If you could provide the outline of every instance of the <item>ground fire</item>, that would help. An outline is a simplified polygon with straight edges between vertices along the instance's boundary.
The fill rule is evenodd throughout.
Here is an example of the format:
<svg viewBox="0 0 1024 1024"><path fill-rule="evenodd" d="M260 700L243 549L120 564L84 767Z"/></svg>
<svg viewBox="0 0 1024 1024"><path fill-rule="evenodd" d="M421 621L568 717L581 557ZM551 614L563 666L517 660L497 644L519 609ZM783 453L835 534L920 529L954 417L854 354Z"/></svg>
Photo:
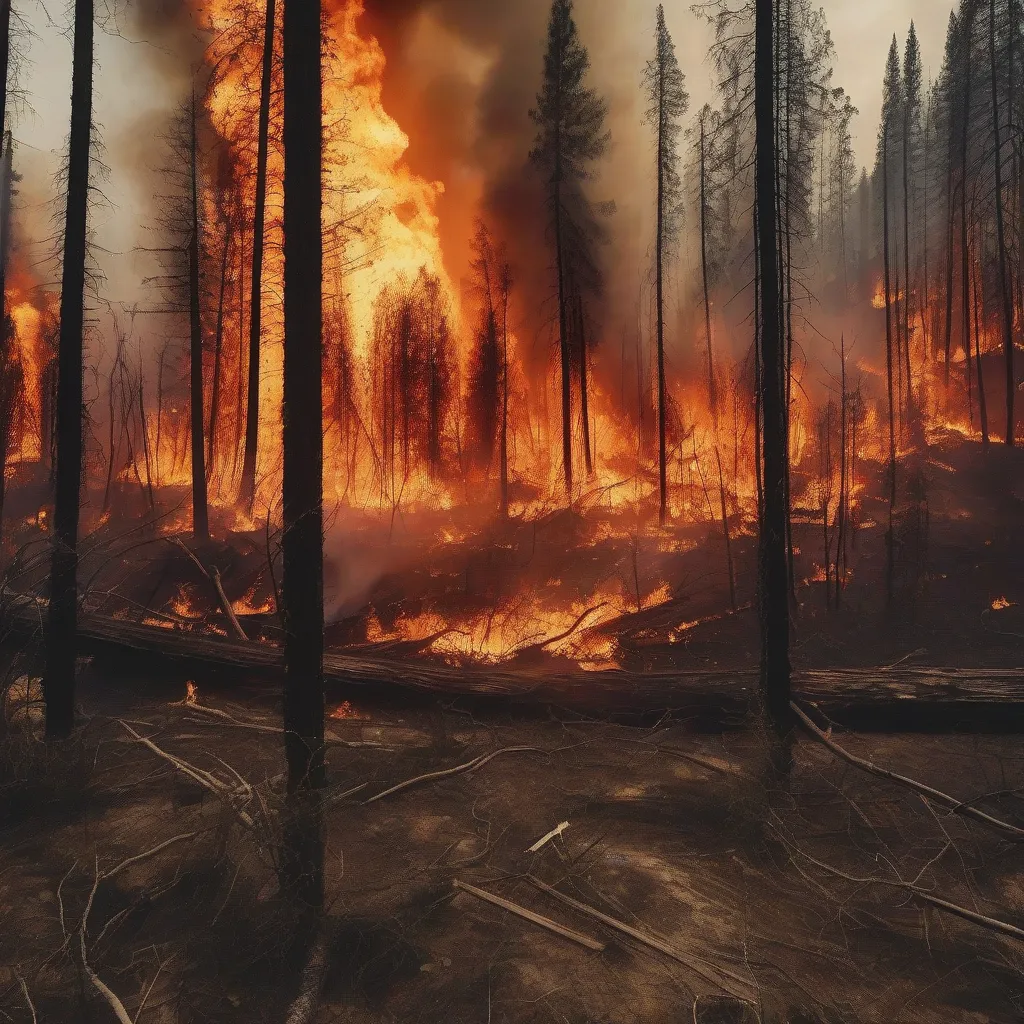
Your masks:
<svg viewBox="0 0 1024 1024"><path fill-rule="evenodd" d="M71 4L71 131L51 193L23 106L36 90L30 37L53 29L15 3L0 3L0 65L7 70L0 175L0 667L0 836L12 836L0 923L0 1013L12 1020L332 1020L810 1021L900 1019L1018 1020L1023 909L1007 853L1021 839L1022 611L1024 252L1024 9L1014 0L961 0L924 24L853 32L843 0L712 0L691 6L644 0L525 0L517 5L438 0L145 0L100 18L91 0ZM103 98L108 73L132 83L133 103Z"/></svg>

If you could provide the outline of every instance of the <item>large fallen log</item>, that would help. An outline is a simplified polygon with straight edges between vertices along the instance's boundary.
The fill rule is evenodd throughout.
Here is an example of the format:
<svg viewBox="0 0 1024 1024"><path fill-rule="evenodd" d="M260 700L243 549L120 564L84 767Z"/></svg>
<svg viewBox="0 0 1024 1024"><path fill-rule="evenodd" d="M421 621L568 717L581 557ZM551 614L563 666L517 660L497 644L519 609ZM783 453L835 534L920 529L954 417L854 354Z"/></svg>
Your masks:
<svg viewBox="0 0 1024 1024"><path fill-rule="evenodd" d="M755 670L714 668L641 673L615 669L599 671L565 668L555 661L550 667L511 668L499 665L458 667L427 660L390 660L330 651L325 657L325 679L342 696L365 700L422 696L472 699L510 704L551 705L600 716L671 713L711 724L730 724L742 720L756 705L757 675ZM794 699L813 706L821 716L848 727L868 731L956 730L1024 731L1024 669L902 667L802 670L794 673ZM282 651L268 644L243 643L210 633L188 632L86 614L79 623L82 654L141 657L151 669L162 662L198 678L220 675L226 678L273 679L282 672ZM21 631L37 632L40 617L22 612L14 622Z"/></svg>

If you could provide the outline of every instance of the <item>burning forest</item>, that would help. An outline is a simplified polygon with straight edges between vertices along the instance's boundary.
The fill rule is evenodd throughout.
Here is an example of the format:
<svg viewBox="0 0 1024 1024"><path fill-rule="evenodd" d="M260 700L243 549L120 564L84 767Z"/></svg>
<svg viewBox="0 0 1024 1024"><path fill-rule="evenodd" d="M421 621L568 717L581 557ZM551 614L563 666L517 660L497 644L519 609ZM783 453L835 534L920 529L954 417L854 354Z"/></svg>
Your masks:
<svg viewBox="0 0 1024 1024"><path fill-rule="evenodd" d="M530 1L508 6L448 0L160 0L69 5L70 122L33 69L55 23L18 0L0 3L3 147L0 162L0 546L3 694L0 748L0 918L0 1013L12 1020L533 1020L872 1021L1020 1020L1023 920L1010 850L1020 839L1023 612L1024 367L1024 9L1018 0L957 0L913 22L909 0L852 25L846 0ZM61 126L59 146L31 127L28 110Z"/></svg>

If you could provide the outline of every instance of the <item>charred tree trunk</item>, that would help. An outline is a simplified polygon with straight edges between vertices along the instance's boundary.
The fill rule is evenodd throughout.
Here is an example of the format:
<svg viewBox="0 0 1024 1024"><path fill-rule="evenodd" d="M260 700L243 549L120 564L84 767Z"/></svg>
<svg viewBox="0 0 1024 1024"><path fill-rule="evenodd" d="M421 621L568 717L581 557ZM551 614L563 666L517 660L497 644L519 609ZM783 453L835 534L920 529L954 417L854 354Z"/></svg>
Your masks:
<svg viewBox="0 0 1024 1024"><path fill-rule="evenodd" d="M321 4L303 0L284 0L284 137L285 141L284 262L284 306L285 326L283 432L284 481L283 568L282 593L285 631L284 722L289 791L293 800L294 828L286 843L289 879L302 903L315 910L323 907L322 811L317 792L324 784L323 567L322 260L322 109Z"/></svg>
<svg viewBox="0 0 1024 1024"><path fill-rule="evenodd" d="M762 363L761 298L760 261L759 256L760 248L757 198L754 200L752 229L754 256L754 339L753 350L754 372L754 418L755 452L754 463L757 500L758 522L762 522L764 515L764 491L762 451L763 416L762 397Z"/></svg>
<svg viewBox="0 0 1024 1024"><path fill-rule="evenodd" d="M46 663L43 685L46 708L46 736L57 739L69 736L74 724L75 671L77 644L77 603L78 533L83 451L83 329L91 125L92 121L94 0L75 0L71 122L68 168L68 184L63 251L60 323L57 417L57 456L52 557L46 643Z"/></svg>
<svg viewBox="0 0 1024 1024"><path fill-rule="evenodd" d="M208 435L207 460L207 473L213 476L216 451L217 428L219 422L222 373L225 303L230 250L233 227L231 217L226 224L218 290L218 307L213 358L213 371Z"/></svg>
<svg viewBox="0 0 1024 1024"><path fill-rule="evenodd" d="M500 513L507 517L509 508L508 437L509 395L510 381L508 351L508 322L511 280L509 268L507 264L502 267L501 287L502 291L502 414L500 438Z"/></svg>
<svg viewBox="0 0 1024 1024"><path fill-rule="evenodd" d="M893 329L890 269L889 188L888 159L889 124L883 124L883 242L884 288L886 323L886 353L888 409L889 455L888 481L889 501L889 526L886 537L887 557L887 585L890 593L892 586L894 552L893 523L896 500L896 447L895 412L896 396L894 386Z"/></svg>
<svg viewBox="0 0 1024 1024"><path fill-rule="evenodd" d="M944 385L948 392L950 376L951 344L953 308L954 268L954 224L955 220L954 209L953 175L954 153L954 121L951 109L949 120L949 133L947 141L947 172L946 179L947 213L945 299L945 308L944 351L945 355L944 376Z"/></svg>
<svg viewBox="0 0 1024 1024"><path fill-rule="evenodd" d="M706 176L706 125L702 114L700 125L700 178L699 185L702 283L704 306L706 338L709 406L713 416L717 418L717 389L715 377L709 293L709 275L707 255L707 199Z"/></svg>
<svg viewBox="0 0 1024 1024"><path fill-rule="evenodd" d="M667 421L666 406L667 396L665 358L664 323L665 178L665 126L664 109L665 87L665 70L663 62L659 62L658 93L659 114L658 119L657 160L658 174L657 193L656 262L656 294L658 385L658 446L660 502L660 522L664 527L668 514L667 447Z"/></svg>
<svg viewBox="0 0 1024 1024"><path fill-rule="evenodd" d="M1006 365L1006 445L1013 446L1015 439L1014 401L1015 394L1013 321L1012 301L1007 272L1007 250L1004 219L1002 154L996 55L996 0L990 0L989 51L990 59L994 146L995 205L1003 340Z"/></svg>
<svg viewBox="0 0 1024 1024"><path fill-rule="evenodd" d="M848 407L845 336L841 334L841 370L840 383L841 387L840 422L840 478L839 501L837 516L837 541L835 572L835 608L840 608L842 590L846 575L846 559L848 504L849 499L848 466Z"/></svg>
<svg viewBox="0 0 1024 1024"><path fill-rule="evenodd" d="M963 107L961 113L962 119L960 145L960 204L962 327L962 348L964 356L969 409L971 405L971 299L970 254L967 207L967 193L970 109L971 91L971 50L973 31L973 21L968 7L966 23L963 27L964 36L961 42L961 58L963 62L963 77L964 87L962 97Z"/></svg>
<svg viewBox="0 0 1024 1024"><path fill-rule="evenodd" d="M270 115L276 10L276 0L267 0L264 35L257 149L257 170L254 214L249 336L248 379L244 458L243 462L239 501L244 510L251 511L254 502L259 434L260 404L260 361L262 318L262 301Z"/></svg>
<svg viewBox="0 0 1024 1024"><path fill-rule="evenodd" d="M904 120L902 138L903 159L902 164L903 205L904 279L904 295L902 307L904 371L905 375L905 393L906 413L908 422L913 422L914 416L913 388L910 349L911 341L910 330L913 317L911 312L910 235L909 217L910 213L910 158L911 154L910 139L911 122L909 97L904 97Z"/></svg>
<svg viewBox="0 0 1024 1024"><path fill-rule="evenodd" d="M982 315L979 309L979 292L978 269L974 267L971 274L972 282L974 321L974 342L976 362L979 417L982 436L983 445L987 446L990 441L988 425L987 405L980 340L982 323ZM970 363L970 357L968 353L966 362Z"/></svg>
<svg viewBox="0 0 1024 1024"><path fill-rule="evenodd" d="M771 721L779 732L788 732L791 724L790 683L786 484L788 456L786 437L784 354L780 328L780 287L775 219L777 206L775 191L777 154L775 142L773 34L773 5L771 0L756 0L755 49L756 195L757 199L760 278L762 357L762 379L764 506L760 534L759 557L759 603L762 637L760 686L764 704Z"/></svg>
<svg viewBox="0 0 1024 1024"><path fill-rule="evenodd" d="M8 315L6 296L6 275L10 251L13 171L13 141L11 131L3 133L4 147L0 185L0 371L2 375L0 401L0 537L2 537L2 524L6 490L6 476L10 451L13 439L13 424L20 386L20 368L15 353L12 334L14 327ZM10 4L5 2L0 9L0 32L3 32L4 7L9 22ZM6 32L0 43L4 53L2 64L6 66Z"/></svg>
<svg viewBox="0 0 1024 1024"><path fill-rule="evenodd" d="M577 298L577 311L580 365L580 401L585 460L585 468L588 478L593 475L593 464L589 415L588 380L588 355L587 336L585 320L585 310L581 292Z"/></svg>
<svg viewBox="0 0 1024 1024"><path fill-rule="evenodd" d="M195 96L193 91L191 115L190 181L191 201L191 228L189 246L190 361L191 465L191 476L193 507L193 536L198 541L209 539L209 527L204 442L204 409L203 346L201 317L199 235L200 229L199 204L197 117Z"/></svg>
<svg viewBox="0 0 1024 1024"><path fill-rule="evenodd" d="M555 213L556 255L558 290L561 372L562 444L563 465L566 494L571 499L573 483L572 452L571 354L569 332L568 301L565 260L565 246L563 235L561 188L561 144L559 140L556 144L558 154L555 173L554 195Z"/></svg>

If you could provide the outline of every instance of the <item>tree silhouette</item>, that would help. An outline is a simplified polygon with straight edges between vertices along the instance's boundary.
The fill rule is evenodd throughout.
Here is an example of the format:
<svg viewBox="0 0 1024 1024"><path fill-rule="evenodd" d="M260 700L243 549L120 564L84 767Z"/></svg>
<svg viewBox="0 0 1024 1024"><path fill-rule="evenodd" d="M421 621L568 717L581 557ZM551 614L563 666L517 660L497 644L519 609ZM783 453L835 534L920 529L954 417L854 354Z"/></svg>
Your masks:
<svg viewBox="0 0 1024 1024"><path fill-rule="evenodd" d="M75 669L77 649L77 597L78 533L83 453L83 348L89 172L92 119L94 14L93 0L76 0L74 13L73 71L67 195L63 250L57 406L57 458L49 608L46 635L46 663L43 685L46 707L47 736L57 739L69 736L74 724Z"/></svg>
<svg viewBox="0 0 1024 1024"><path fill-rule="evenodd" d="M573 482L572 447L572 367L571 326L573 290L595 274L591 258L595 210L584 190L592 164L605 153L610 138L605 128L607 110L605 102L585 84L590 65L589 55L579 38L573 15L573 0L554 0L550 18L542 87L530 116L539 130L530 158L543 176L548 210L548 222L554 241L561 369L562 457L566 492L571 495Z"/></svg>
<svg viewBox="0 0 1024 1024"><path fill-rule="evenodd" d="M666 522L668 506L667 463L667 396L665 363L664 266L677 247L682 211L682 186L679 170L679 141L682 130L681 119L688 109L689 97L685 88L685 78L679 66L673 42L666 25L664 5L658 4L655 34L655 56L645 65L644 80L649 102L645 120L655 128L657 148L657 182L656 277L660 515L662 526Z"/></svg>

